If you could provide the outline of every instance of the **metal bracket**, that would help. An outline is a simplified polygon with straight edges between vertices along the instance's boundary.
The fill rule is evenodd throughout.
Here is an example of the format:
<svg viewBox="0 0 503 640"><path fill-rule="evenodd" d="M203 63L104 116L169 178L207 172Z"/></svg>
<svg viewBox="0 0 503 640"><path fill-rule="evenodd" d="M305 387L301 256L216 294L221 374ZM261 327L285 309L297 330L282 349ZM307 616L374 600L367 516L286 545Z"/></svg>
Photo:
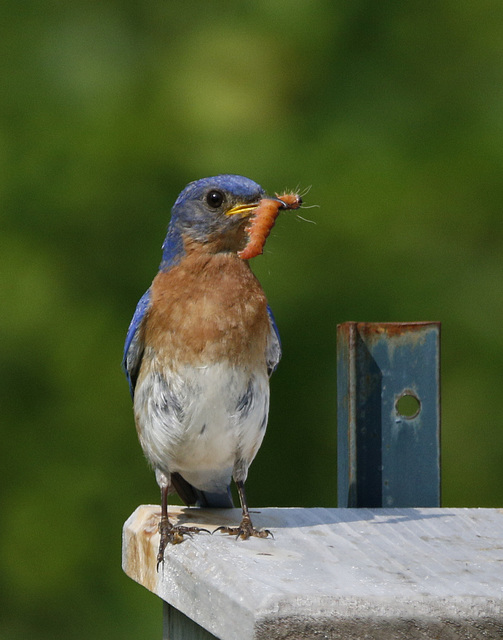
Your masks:
<svg viewBox="0 0 503 640"><path fill-rule="evenodd" d="M436 507L440 505L440 322L384 323L367 323L347 322L337 326L338 450L338 507Z"/></svg>

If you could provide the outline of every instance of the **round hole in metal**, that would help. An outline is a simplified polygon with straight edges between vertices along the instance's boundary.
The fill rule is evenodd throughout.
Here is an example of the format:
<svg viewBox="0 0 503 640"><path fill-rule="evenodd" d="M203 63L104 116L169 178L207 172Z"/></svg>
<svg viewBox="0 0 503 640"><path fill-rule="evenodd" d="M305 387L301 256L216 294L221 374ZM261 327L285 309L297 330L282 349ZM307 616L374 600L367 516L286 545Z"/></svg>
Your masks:
<svg viewBox="0 0 503 640"><path fill-rule="evenodd" d="M405 391L397 400L395 406L396 411L401 418L411 419L415 418L419 414L421 410L421 404L418 398L413 392L409 391Z"/></svg>

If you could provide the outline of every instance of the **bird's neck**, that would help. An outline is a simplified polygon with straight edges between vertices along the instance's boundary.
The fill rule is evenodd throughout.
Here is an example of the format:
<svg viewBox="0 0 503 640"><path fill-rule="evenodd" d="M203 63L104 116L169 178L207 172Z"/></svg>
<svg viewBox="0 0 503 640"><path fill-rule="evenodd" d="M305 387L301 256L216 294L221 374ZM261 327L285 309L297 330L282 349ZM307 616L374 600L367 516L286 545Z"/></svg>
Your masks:
<svg viewBox="0 0 503 640"><path fill-rule="evenodd" d="M167 271L180 262L183 258L185 254L183 238L181 234L174 226L170 225L166 237L162 246L162 258L159 270L162 271Z"/></svg>
<svg viewBox="0 0 503 640"><path fill-rule="evenodd" d="M203 241L186 234L175 233L170 230L167 235L163 247L163 253L160 268L161 271L167 271L179 263L188 256L212 256L222 253L228 254L230 253L235 254L245 246L246 242L245 232L242 227L237 226L234 230L225 234L215 234L207 238Z"/></svg>

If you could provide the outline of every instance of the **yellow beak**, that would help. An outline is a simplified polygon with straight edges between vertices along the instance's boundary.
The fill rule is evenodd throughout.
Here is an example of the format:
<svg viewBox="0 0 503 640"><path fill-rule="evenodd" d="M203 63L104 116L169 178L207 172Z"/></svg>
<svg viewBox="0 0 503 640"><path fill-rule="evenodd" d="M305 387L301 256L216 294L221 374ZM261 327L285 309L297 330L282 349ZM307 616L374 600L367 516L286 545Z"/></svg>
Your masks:
<svg viewBox="0 0 503 640"><path fill-rule="evenodd" d="M225 215L230 216L238 214L243 215L249 214L257 208L259 203L255 203L245 204L240 204L233 207L227 211Z"/></svg>

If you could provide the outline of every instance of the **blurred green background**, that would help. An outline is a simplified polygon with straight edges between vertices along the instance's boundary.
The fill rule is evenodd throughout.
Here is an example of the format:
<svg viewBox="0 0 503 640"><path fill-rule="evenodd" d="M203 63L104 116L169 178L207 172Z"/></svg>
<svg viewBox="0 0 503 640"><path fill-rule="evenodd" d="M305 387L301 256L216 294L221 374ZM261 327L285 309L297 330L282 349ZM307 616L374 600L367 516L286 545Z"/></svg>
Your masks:
<svg viewBox="0 0 503 640"><path fill-rule="evenodd" d="M155 274L172 203L187 181L224 172L243 173L271 192L312 186L305 203L320 206L300 212L313 225L290 214L281 217L254 268L268 295L283 337L284 358L272 382L272 403L268 434L250 473L247 487L251 506L336 506L335 324L347 320L374 321L442 320L443 498L445 506L503 506L503 422L499 409L503 384L503 5L499 0L395 2L310 0L238 2L71 0L47 2L4 0L0 6L0 109L1 297L2 498L0 539L0 638L161 638L161 608L158 599L125 577L120 568L122 523L140 503L158 502L158 489L137 443L127 386L119 366L124 337L134 307Z"/></svg>

